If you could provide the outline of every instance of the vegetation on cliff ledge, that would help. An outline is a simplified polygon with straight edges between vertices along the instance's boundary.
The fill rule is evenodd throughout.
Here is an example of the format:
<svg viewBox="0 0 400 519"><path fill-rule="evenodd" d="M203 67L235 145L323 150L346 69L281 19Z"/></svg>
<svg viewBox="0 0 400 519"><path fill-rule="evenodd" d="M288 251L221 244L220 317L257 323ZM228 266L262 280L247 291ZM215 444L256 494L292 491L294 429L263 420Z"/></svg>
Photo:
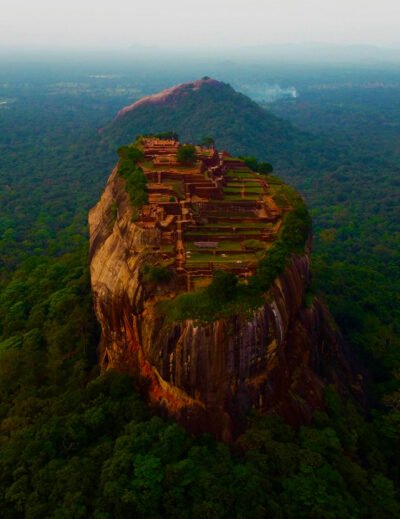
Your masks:
<svg viewBox="0 0 400 519"><path fill-rule="evenodd" d="M147 181L142 169L137 164L143 155L139 148L134 145L130 146L123 146L118 149L119 160L118 169L119 174L124 178L126 192L128 193L131 204L136 211L134 215L137 215L139 209L148 202Z"/></svg>

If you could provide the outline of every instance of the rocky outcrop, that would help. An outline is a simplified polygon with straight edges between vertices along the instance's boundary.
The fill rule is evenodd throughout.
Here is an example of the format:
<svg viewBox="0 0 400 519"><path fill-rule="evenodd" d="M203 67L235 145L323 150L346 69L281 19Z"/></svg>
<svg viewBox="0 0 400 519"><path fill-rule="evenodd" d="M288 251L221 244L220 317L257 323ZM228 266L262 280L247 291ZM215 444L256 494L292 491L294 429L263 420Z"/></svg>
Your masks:
<svg viewBox="0 0 400 519"><path fill-rule="evenodd" d="M304 302L310 275L308 249L301 255L293 257L284 272L265 295L265 303L249 318L234 316L206 324L189 321L167 323L158 309L159 302L174 297L179 289L172 282L164 288L145 285L141 275L141 265L152 258L152 247L158 245L159 237L157 230L143 230L132 222L132 212L123 182L115 169L99 202L90 212L90 267L95 309L102 331L99 353L102 370L113 368L134 374L152 404L160 406L194 433L207 431L228 442L243 426L246 415L252 407L264 412L277 412L293 425L309 422L314 410L323 408L323 392L326 384L334 384L343 395L359 391L359 377L351 368L338 333L328 311L316 298L307 308Z"/></svg>
<svg viewBox="0 0 400 519"><path fill-rule="evenodd" d="M128 113L134 110L140 106L151 105L168 105L173 106L180 102L182 98L188 95L188 94L199 90L206 85L213 88L224 88L225 86L222 82L206 77L205 78L174 86L157 93L142 98L132 104L121 109L117 115L117 120L123 117Z"/></svg>

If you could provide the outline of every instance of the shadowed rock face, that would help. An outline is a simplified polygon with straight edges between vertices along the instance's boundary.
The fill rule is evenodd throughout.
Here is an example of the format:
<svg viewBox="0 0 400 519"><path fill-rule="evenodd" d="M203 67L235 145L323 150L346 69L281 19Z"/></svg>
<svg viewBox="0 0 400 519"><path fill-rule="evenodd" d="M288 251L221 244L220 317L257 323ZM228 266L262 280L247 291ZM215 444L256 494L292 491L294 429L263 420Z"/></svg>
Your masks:
<svg viewBox="0 0 400 519"><path fill-rule="evenodd" d="M141 229L131 221L132 212L122 180L114 169L99 203L91 210L89 217L90 231L91 280L96 314L102 329L99 353L102 370L113 369L130 372L138 378L152 404L160 406L194 433L207 431L228 442L243 428L246 414L252 407L264 412L277 412L293 425L309 422L314 410L323 408L323 388L330 382L344 395L360 391L360 377L352 371L330 314L317 299L310 308L304 306L304 294L309 282L309 251L293 258L284 272L265 296L265 304L255 311L251 319L235 316L198 326L191 320L166 324L157 311L157 303L176 295L177 287L150 289L141 280L140 267L148 257L144 247L159 243L158 231ZM112 208L114 200L118 208L116 220Z"/></svg>

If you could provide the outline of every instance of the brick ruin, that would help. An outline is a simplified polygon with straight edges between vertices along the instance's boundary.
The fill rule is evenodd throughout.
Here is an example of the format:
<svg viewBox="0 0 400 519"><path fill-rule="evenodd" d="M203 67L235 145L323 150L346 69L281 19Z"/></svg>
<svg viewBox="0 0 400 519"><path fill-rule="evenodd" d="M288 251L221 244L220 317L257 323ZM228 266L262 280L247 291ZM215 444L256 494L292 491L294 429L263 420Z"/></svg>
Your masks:
<svg viewBox="0 0 400 519"><path fill-rule="evenodd" d="M164 264L175 268L176 273L186 277L187 291L211 281L214 269L230 270L242 278L254 274L257 262L275 239L282 222L282 212L275 203L269 185L264 176L250 170L242 160L232 157L225 152L219 152L214 148L196 146L196 161L192 164L182 164L177 161L177 151L181 145L178 141L153 138L142 138L139 145L145 157L139 163L147 179L148 204L142 207L136 225L149 229L160 229L161 243L158 250Z"/></svg>

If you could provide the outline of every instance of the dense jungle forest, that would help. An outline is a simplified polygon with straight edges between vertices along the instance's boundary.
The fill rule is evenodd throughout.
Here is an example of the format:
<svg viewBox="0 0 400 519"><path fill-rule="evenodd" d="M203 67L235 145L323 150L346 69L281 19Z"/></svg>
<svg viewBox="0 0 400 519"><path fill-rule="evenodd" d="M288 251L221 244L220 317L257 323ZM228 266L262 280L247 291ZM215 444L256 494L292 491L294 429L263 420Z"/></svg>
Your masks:
<svg viewBox="0 0 400 519"><path fill-rule="evenodd" d="M0 510L4 518L124 518L131 517L230 518L262 517L319 519L394 518L400 517L400 309L400 219L399 210L400 156L400 74L387 70L298 70L221 68L219 79L250 88L263 82L297 87L297 97L283 97L263 105L301 130L314 153L302 158L300 169L275 169L275 173L299 189L312 211L314 236L313 290L323 295L355 355L368 371L369 410L362 409L353 401L342 401L331 387L326 390L326 412L316 412L312 424L295 431L275 416L250 415L247 430L229 447L206 435L194 439L171 420L158 416L145 404L128 376L110 372L100 377L95 357L99 331L92 308L89 278L87 212L99 199L117 152L102 141L101 131L120 108L141 96L189 78L182 70L150 72L147 67L126 70L123 65L13 66L7 64L0 71Z"/></svg>

